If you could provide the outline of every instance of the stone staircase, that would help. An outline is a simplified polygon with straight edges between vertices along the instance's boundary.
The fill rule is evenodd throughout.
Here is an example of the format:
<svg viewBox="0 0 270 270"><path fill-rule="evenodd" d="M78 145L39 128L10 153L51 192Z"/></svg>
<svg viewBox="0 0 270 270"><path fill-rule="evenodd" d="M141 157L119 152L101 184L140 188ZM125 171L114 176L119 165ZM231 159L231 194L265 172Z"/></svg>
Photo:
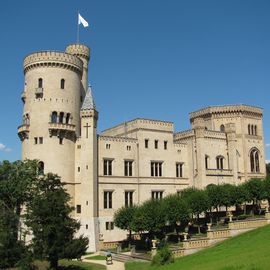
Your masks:
<svg viewBox="0 0 270 270"><path fill-rule="evenodd" d="M111 252L113 260L121 262L136 261L151 261L151 258L145 254L140 253L130 254L119 253ZM100 255L102 255L106 256L106 251L100 251Z"/></svg>

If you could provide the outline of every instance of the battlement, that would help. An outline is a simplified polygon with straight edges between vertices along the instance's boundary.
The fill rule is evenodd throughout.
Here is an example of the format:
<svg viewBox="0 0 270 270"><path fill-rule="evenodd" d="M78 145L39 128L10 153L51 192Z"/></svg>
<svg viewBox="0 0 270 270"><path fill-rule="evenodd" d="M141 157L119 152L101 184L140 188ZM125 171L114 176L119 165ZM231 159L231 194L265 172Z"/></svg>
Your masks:
<svg viewBox="0 0 270 270"><path fill-rule="evenodd" d="M24 74L28 71L35 68L42 67L55 67L59 68L70 69L82 75L83 69L83 65L82 60L77 57L73 55L62 52L52 51L43 51L39 52L33 53L25 57L24 62Z"/></svg>
<svg viewBox="0 0 270 270"><path fill-rule="evenodd" d="M254 115L258 117L262 116L263 111L262 109L258 107L241 104L239 105L232 105L216 106L212 106L198 110L198 111L191 112L189 115L190 117L190 121L192 121L196 118L206 118L210 117L215 114L222 114L220 115L229 114L239 114Z"/></svg>
<svg viewBox="0 0 270 270"><path fill-rule="evenodd" d="M163 131L172 133L173 131L173 124L172 122L164 121L149 119L138 118L136 119L122 123L114 127L104 130L101 134L101 135L108 136L120 136L126 133L130 133L136 131L140 129L150 130Z"/></svg>
<svg viewBox="0 0 270 270"><path fill-rule="evenodd" d="M76 55L76 56L86 58L84 59L89 60L90 56L90 48L84 45L80 44L75 44L67 46L65 52L69 54Z"/></svg>

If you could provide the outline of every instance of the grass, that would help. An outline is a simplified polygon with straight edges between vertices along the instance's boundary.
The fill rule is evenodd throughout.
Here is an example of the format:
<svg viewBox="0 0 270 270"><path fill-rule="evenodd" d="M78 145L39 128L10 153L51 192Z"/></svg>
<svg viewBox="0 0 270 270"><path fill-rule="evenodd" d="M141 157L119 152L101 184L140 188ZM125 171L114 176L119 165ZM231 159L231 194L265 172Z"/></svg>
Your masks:
<svg viewBox="0 0 270 270"><path fill-rule="evenodd" d="M202 251L192 255L177 259L174 264L167 265L160 267L150 266L150 263L137 263L139 262L126 263L126 270L134 270L138 269L143 270L177 270L181 269L190 270L196 269L205 270L268 270L270 263L270 225L254 230L233 238L227 240L214 247Z"/></svg>
<svg viewBox="0 0 270 270"><path fill-rule="evenodd" d="M106 260L106 256L98 255L94 256L90 256L85 258L85 259L90 260Z"/></svg>

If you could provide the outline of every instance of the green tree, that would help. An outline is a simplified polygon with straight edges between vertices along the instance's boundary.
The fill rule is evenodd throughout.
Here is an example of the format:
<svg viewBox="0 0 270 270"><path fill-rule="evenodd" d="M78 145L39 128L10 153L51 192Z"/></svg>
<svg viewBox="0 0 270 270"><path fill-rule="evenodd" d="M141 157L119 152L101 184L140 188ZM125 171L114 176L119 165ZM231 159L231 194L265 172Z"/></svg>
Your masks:
<svg viewBox="0 0 270 270"><path fill-rule="evenodd" d="M70 197L64 188L64 186L57 175L49 173L41 177L36 187L34 198L30 202L28 205L26 219L27 217L26 223L31 229L33 234L32 245L33 251L35 256L40 259L49 259L51 269L58 269L58 260L67 257L73 257L77 258L77 254L73 250L78 247L77 251L86 250L88 242L87 239L81 238L84 242L80 246L74 238L75 232L79 229L80 225L76 220L70 217L73 208L69 205Z"/></svg>
<svg viewBox="0 0 270 270"><path fill-rule="evenodd" d="M267 163L266 166L266 172L268 178L270 175L270 163Z"/></svg>
<svg viewBox="0 0 270 270"><path fill-rule="evenodd" d="M137 208L136 206L132 206L128 207L123 207L117 210L114 215L114 222L117 227L123 230L128 230L129 232L129 240L131 240L132 224L134 217L135 212Z"/></svg>
<svg viewBox="0 0 270 270"><path fill-rule="evenodd" d="M228 207L234 205L235 197L235 186L234 186L230 184L221 184L219 190L220 201L221 205L225 206L227 212Z"/></svg>
<svg viewBox="0 0 270 270"><path fill-rule="evenodd" d="M25 257L26 248L24 247L23 236L25 232L23 231L21 226L23 205L24 205L32 199L31 193L35 184L37 181L37 174L38 162L27 160L25 161L17 161L13 163L6 161L0 162L0 259L0 268L11 267L18 263L21 259Z"/></svg>

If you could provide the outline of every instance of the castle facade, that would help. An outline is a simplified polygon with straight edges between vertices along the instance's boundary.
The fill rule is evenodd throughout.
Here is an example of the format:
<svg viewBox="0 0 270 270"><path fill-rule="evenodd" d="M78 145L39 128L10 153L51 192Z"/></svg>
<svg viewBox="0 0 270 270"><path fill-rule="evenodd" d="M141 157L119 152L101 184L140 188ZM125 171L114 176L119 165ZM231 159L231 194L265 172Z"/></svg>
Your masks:
<svg viewBox="0 0 270 270"><path fill-rule="evenodd" d="M190 113L191 130L176 133L172 122L139 118L115 126L97 134L98 114L88 82L88 64L91 50L86 46L78 44L68 46L64 52L49 51L32 53L24 59L24 67L25 83L21 98L24 104L22 124L18 129L18 134L22 142L22 159L40 159L40 173L54 172L60 176L72 198L71 204L75 207L74 216L82 222L80 232L89 237L89 251L98 250L101 243L110 243L124 239L127 233L115 227L113 221L113 213L121 207L141 203L149 199L160 199L170 194L176 193L188 187L204 188L211 183L218 184L224 183L239 184L251 178L261 178L265 176L265 164L264 141L262 117L263 113L261 108L244 105L230 105L209 107Z"/></svg>

